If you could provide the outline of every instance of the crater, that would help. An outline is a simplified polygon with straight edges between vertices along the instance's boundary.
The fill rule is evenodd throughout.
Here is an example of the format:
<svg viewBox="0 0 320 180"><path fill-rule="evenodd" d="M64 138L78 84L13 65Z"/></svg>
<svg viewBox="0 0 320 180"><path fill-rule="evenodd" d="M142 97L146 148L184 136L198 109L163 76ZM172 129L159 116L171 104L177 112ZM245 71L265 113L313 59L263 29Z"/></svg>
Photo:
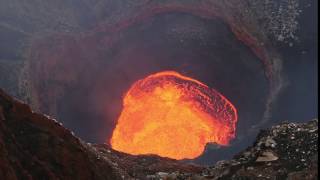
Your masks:
<svg viewBox="0 0 320 180"><path fill-rule="evenodd" d="M207 18L184 12L169 12L155 15L137 22L112 34L95 29L85 34L56 34L45 37L34 44L30 54L32 70L31 80L33 85L34 104L43 112L58 118L66 127L74 131L76 135L89 142L104 143L106 139L110 139L113 130L122 108L122 100L126 92L134 82L156 72L168 70L176 71L198 80L217 90L230 100L238 110L238 120L236 138L231 142L229 147L224 147L224 153L220 152L221 148L214 145L209 145L203 155L193 162L209 164L221 159L228 158L240 149L253 142L248 135L248 130L263 118L269 96L270 84L266 73L266 67L256 53L236 36L226 22L216 18Z"/></svg>

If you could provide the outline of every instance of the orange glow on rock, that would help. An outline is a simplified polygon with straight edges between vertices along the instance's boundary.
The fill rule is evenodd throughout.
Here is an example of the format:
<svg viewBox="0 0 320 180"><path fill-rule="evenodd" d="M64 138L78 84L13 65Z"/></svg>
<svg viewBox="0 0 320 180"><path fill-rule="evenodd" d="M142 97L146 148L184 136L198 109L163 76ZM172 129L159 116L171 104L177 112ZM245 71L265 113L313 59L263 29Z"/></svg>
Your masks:
<svg viewBox="0 0 320 180"><path fill-rule="evenodd" d="M123 101L123 109L113 132L110 142L113 149L127 153L136 155L141 154L154 154L175 159L190 159L195 158L203 153L206 144L210 142L214 142L221 145L228 145L229 141L235 137L235 127L237 120L237 112L234 106L228 100L215 90L198 81L173 71L165 71L159 73L153 74L145 78L134 83L126 94Z"/></svg>

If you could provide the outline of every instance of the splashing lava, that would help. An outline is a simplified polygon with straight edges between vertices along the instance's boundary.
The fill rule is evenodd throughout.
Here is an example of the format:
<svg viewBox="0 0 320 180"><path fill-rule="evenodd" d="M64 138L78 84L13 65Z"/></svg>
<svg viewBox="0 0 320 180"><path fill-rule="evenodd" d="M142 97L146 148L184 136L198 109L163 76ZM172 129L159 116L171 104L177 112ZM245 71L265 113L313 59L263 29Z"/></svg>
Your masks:
<svg viewBox="0 0 320 180"><path fill-rule="evenodd" d="M122 111L112 135L110 142L113 149L135 155L142 154L156 154L163 157L167 157L175 159L192 159L202 154L207 143L214 142L223 145L228 145L229 141L235 137L235 127L237 120L237 112L234 106L223 96L215 90L198 81L173 71L164 71L149 76L144 79L135 82L126 94L124 98Z"/></svg>

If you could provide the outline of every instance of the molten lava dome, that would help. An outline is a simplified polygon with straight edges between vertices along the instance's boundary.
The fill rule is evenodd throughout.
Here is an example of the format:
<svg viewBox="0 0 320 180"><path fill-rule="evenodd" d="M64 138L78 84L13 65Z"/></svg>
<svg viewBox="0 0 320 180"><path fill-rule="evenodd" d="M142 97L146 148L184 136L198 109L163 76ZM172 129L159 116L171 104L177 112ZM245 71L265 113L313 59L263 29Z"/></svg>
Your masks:
<svg viewBox="0 0 320 180"><path fill-rule="evenodd" d="M229 141L235 137L235 127L237 120L237 112L234 106L223 96L215 90L198 81L175 72L171 71L166 71L151 75L134 83L125 96L123 102L123 109L113 132L111 139L111 144L113 149L135 155L142 154L154 154L175 159L192 159L202 154L207 143L212 142L222 145L228 145Z"/></svg>

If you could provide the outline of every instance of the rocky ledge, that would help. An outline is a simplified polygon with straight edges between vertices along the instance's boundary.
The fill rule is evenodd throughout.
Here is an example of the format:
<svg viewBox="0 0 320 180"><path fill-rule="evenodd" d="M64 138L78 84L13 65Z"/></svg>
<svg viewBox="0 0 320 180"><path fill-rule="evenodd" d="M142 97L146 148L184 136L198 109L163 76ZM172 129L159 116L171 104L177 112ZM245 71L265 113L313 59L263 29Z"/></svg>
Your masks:
<svg viewBox="0 0 320 180"><path fill-rule="evenodd" d="M306 123L284 123L260 132L254 145L236 155L232 160L222 161L211 167L203 167L153 155L147 155L135 156L122 153L113 150L106 145L93 145L86 143L74 136L72 132L66 129L56 121L46 116L33 112L27 105L12 98L0 90L0 179L116 179L293 179L318 179L318 120L313 120Z"/></svg>

